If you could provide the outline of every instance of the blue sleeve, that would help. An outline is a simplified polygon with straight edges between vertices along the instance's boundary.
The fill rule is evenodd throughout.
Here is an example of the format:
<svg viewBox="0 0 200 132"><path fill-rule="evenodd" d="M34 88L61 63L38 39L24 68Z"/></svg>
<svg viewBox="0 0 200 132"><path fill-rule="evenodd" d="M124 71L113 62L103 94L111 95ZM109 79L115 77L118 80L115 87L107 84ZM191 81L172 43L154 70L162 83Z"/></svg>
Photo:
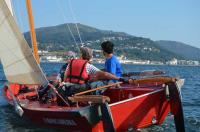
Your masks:
<svg viewBox="0 0 200 132"><path fill-rule="evenodd" d="M106 65L108 65L106 67L108 68L106 68L107 72L111 73L115 75L116 73L116 64L112 59L108 61Z"/></svg>

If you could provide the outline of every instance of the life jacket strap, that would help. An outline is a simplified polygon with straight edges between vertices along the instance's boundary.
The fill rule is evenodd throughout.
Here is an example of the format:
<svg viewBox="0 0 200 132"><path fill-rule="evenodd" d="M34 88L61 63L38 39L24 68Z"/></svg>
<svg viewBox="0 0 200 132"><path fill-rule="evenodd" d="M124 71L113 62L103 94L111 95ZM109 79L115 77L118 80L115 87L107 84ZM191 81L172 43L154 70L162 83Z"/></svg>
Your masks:
<svg viewBox="0 0 200 132"><path fill-rule="evenodd" d="M79 77L80 78L82 78L83 71L85 67L85 65L86 65L88 61L87 61L83 64ZM78 83L80 83L80 79L78 81ZM86 81L86 80L85 79L85 81Z"/></svg>

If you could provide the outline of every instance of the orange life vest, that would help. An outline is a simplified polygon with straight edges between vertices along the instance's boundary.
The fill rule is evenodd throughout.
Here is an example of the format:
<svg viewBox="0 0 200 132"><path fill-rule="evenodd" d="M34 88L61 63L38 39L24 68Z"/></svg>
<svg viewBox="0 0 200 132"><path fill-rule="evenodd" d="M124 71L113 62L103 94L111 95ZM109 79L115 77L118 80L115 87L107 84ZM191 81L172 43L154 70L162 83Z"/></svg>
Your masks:
<svg viewBox="0 0 200 132"><path fill-rule="evenodd" d="M86 65L88 61L87 60L77 59L72 59L70 62L69 67L65 70L67 70L65 73L67 77L65 80L65 82L69 82L79 84L83 84L87 82L89 78L89 76L86 70Z"/></svg>
<svg viewBox="0 0 200 132"><path fill-rule="evenodd" d="M12 93L15 97L19 92L21 88L22 87L18 84L10 84L10 86L9 86L11 91L8 90L7 88L6 95L9 99L12 99L12 95L11 97L10 92L12 92Z"/></svg>

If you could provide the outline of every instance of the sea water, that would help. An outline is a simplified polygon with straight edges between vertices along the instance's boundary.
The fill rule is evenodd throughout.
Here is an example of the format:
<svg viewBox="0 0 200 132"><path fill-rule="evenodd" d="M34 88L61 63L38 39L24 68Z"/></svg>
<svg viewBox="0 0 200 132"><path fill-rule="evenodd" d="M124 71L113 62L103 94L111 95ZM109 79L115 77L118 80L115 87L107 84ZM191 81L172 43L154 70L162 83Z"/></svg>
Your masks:
<svg viewBox="0 0 200 132"><path fill-rule="evenodd" d="M185 122L186 132L200 132L200 67L196 66L176 66L154 65L137 65L125 64L127 65L123 65L123 68L124 72L134 71L155 70L161 70L165 71L167 75L177 76L178 77L183 78L185 79L185 83L181 91L183 103L184 116ZM1 93L0 94L0 132L54 132L61 131L63 130L54 129L50 129L46 127L40 127L30 122L28 122L19 117L14 111L14 109L10 106L8 104L4 98L1 91ZM173 117L169 115L161 126L151 126L151 127L139 130L139 131L146 132L150 131L155 132L175 132L175 127L173 119ZM58 73L60 68L63 64L61 63L42 63L41 66L45 73L48 74ZM0 65L0 88L2 91L2 88L5 82L5 78L4 76L2 67ZM99 64L96 67L103 68L103 65Z"/></svg>

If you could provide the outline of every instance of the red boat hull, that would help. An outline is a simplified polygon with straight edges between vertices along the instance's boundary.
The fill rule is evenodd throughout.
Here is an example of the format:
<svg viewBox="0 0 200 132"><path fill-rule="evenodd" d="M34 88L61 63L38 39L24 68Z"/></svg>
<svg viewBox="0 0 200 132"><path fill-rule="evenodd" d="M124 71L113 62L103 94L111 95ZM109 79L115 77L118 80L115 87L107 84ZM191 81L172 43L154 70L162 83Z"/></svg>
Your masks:
<svg viewBox="0 0 200 132"><path fill-rule="evenodd" d="M165 89L162 85L143 86L129 85L123 85L122 88L111 88L104 93L104 95L110 97L111 100L109 104L109 110L111 114L112 122L115 130L119 132L135 129L147 127L155 124L158 125L162 123L170 111L171 111L170 106L170 102L166 96ZM24 112L23 117L27 118L31 121L43 126L44 125L51 127L62 128L66 130L73 131L73 130L78 131L88 131L99 132L105 130L105 124L102 119L101 105L93 104L88 106L82 107L61 107L54 103L43 104L38 101L31 101L25 98L21 95L15 95L18 97L21 107ZM9 102L13 102L11 99L7 98ZM5 90L6 93L6 87Z"/></svg>

